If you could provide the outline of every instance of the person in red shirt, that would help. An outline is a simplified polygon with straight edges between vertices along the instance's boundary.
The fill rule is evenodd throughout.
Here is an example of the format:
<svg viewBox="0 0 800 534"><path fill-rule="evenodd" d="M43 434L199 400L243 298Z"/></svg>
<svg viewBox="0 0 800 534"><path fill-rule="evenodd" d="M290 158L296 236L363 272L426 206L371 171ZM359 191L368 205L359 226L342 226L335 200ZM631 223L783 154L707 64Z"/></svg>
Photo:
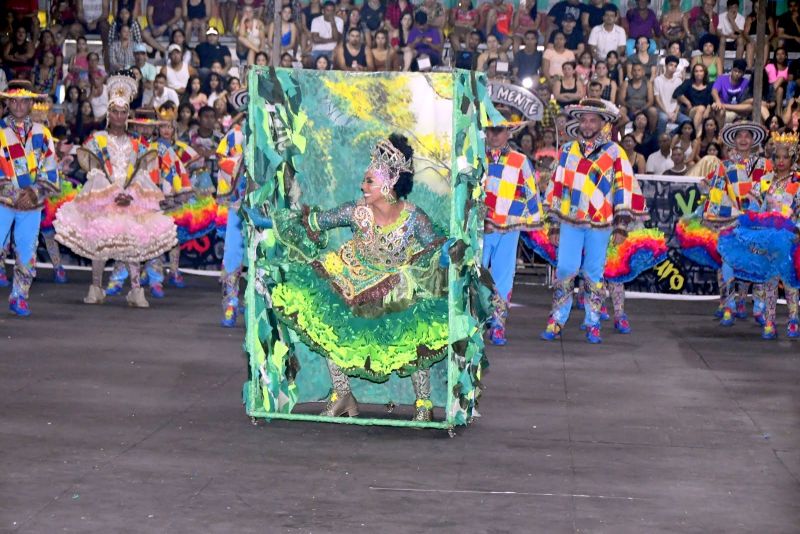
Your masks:
<svg viewBox="0 0 800 534"><path fill-rule="evenodd" d="M512 31L511 25L514 13L514 9L512 5L504 2L504 0L493 0L493 2L483 4L479 9L481 20L479 27L484 28L486 37L491 34L496 36L502 45L510 46L512 42L510 38Z"/></svg>
<svg viewBox="0 0 800 534"><path fill-rule="evenodd" d="M414 11L414 7L410 1L406 0L396 0L389 3L386 8L385 19L388 22L392 29L396 30L400 29L400 23L403 15L407 13L411 14L413 19Z"/></svg>
<svg viewBox="0 0 800 534"><path fill-rule="evenodd" d="M716 11L716 0L703 0L702 5L694 7L684 15L684 28L687 34L689 41L694 44L699 43L700 38L707 34L716 35L719 22L719 17Z"/></svg>

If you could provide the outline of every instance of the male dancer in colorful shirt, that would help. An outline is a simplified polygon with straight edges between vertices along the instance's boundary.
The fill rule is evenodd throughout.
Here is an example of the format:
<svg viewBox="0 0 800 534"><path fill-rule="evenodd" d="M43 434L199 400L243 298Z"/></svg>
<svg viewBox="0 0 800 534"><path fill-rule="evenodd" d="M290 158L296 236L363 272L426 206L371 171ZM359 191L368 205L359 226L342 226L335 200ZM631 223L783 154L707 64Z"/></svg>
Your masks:
<svg viewBox="0 0 800 534"><path fill-rule="evenodd" d="M634 217L644 215L645 201L624 150L620 145L608 139L609 124L613 124L618 118L618 110L608 101L584 99L577 105L566 108L567 115L578 122L578 139L567 143L560 150L558 166L545 194L545 205L550 223L551 239L558 249L553 305L547 327L540 337L545 340L554 340L560 337L562 329L568 319L572 305L574 279L580 270L584 273L587 296L585 325L587 341L600 344L600 312L604 294L603 276L609 241L613 234L615 243L620 244L627 236L627 229Z"/></svg>
<svg viewBox="0 0 800 534"><path fill-rule="evenodd" d="M506 120L491 124L486 128L487 173L484 184L486 193L485 202L487 211L485 220L482 265L491 271L499 296L506 306L498 306L490 325L489 340L495 345L506 345L505 325L507 306L510 301L516 267L517 247L521 230L533 230L541 224L542 209L534 173L528 158L522 153L512 150L508 144L512 128L521 124Z"/></svg>
<svg viewBox="0 0 800 534"><path fill-rule="evenodd" d="M228 328L235 327L239 308L239 284L244 258L244 237L242 231L242 220L238 212L246 185L244 156L245 140L243 125L239 122L231 127L228 133L223 137L216 150L218 163L217 184L217 202L221 210L227 209L227 217L222 267L223 315L221 325ZM245 112L249 101L246 90L240 90L233 94L234 105L241 112ZM245 114L242 122L247 119Z"/></svg>
<svg viewBox="0 0 800 534"><path fill-rule="evenodd" d="M773 172L772 160L757 155L757 147L766 140L767 130L759 124L748 121L741 120L725 126L720 132L720 137L729 148L728 157L707 178L710 189L703 216L704 221L713 225L723 225L734 221L739 213L749 209L749 195L754 186L759 183L764 175ZM724 262L718 277L721 301L721 326L733 326L736 317L742 318L746 317L744 295L740 295L737 303L734 271ZM765 307L763 286L757 284L753 286L754 300L754 317L763 327L764 321L763 312Z"/></svg>
<svg viewBox="0 0 800 534"><path fill-rule="evenodd" d="M59 179L54 145L50 131L44 125L32 121L30 114L34 100L41 95L32 92L30 81L12 81L7 91L0 93L0 98L6 99L10 115L0 120L0 244L4 244L14 226L13 238L16 255L13 284L9 299L9 310L20 317L30 316L27 300L35 269L36 252L43 205L46 197L59 190Z"/></svg>

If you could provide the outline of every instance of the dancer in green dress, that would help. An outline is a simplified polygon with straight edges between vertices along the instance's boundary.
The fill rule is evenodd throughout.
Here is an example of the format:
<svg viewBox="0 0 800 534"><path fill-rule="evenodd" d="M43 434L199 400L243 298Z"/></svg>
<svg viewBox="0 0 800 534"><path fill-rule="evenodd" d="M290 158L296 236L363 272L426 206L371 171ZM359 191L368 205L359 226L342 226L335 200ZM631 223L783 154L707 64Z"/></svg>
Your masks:
<svg viewBox="0 0 800 534"><path fill-rule="evenodd" d="M428 216L419 208L405 200L413 185L413 150L404 136L393 134L387 139L379 141L371 153L372 159L361 184L362 198L326 211L305 207L301 212L284 210L273 214L275 234L294 261L271 292L273 309L281 321L294 330L304 343L326 359L334 389L322 414L334 417L358 415L358 405L351 391L349 375L383 383L393 373L411 377L416 397L414 421L430 421L432 409L429 367L446 356L448 343L447 269L450 257L445 251L446 238L435 230ZM324 253L327 242L326 231L339 227L350 227L354 236L335 251Z"/></svg>

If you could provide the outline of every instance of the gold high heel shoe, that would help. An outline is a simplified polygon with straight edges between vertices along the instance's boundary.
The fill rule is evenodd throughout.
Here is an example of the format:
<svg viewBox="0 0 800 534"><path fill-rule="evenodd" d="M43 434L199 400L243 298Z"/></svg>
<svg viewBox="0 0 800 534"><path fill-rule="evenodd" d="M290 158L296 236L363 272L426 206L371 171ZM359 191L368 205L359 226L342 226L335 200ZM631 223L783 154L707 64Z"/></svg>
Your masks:
<svg viewBox="0 0 800 534"><path fill-rule="evenodd" d="M351 391L345 395L340 397L338 393L334 392L330 397L325 408L319 415L333 417L338 417L346 414L350 417L354 417L359 415L357 402Z"/></svg>

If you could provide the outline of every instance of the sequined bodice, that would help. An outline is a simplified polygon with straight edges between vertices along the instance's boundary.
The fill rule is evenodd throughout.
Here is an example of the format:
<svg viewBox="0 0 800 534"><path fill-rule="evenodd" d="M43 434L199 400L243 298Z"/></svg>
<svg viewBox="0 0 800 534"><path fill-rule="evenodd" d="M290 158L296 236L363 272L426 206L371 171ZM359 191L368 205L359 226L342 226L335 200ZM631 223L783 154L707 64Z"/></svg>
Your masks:
<svg viewBox="0 0 800 534"><path fill-rule="evenodd" d="M344 255L358 255L358 259L379 268L388 269L396 268L409 262L415 254L435 241L437 237L426 214L409 203L405 203L400 215L394 222L383 227L376 224L373 210L363 200L346 204L319 214L317 221L321 230L350 225L354 233L353 239L344 245L342 251Z"/></svg>
<svg viewBox="0 0 800 534"><path fill-rule="evenodd" d="M354 206L353 219L355 230L353 242L355 250L365 261L385 267L397 267L406 263L417 250L419 246L414 238L414 227L413 220L417 212L413 205L406 205L397 220L385 227L376 226L372 209L364 204Z"/></svg>
<svg viewBox="0 0 800 534"><path fill-rule="evenodd" d="M112 168L112 178L115 184L122 185L126 182L130 160L130 157L133 150L129 136L116 136L108 134L108 151Z"/></svg>

